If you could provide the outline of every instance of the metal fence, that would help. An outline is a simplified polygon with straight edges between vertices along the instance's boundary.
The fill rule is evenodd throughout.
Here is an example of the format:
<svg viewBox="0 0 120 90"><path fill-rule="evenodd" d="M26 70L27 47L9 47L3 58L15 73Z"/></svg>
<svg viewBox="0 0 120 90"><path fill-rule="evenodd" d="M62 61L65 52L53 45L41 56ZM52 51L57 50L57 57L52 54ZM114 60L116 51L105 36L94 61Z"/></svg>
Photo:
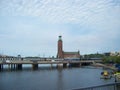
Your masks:
<svg viewBox="0 0 120 90"><path fill-rule="evenodd" d="M83 88L77 89L73 89L76 90L120 90L120 81L119 83L117 82L115 83L107 84L103 85L95 86Z"/></svg>

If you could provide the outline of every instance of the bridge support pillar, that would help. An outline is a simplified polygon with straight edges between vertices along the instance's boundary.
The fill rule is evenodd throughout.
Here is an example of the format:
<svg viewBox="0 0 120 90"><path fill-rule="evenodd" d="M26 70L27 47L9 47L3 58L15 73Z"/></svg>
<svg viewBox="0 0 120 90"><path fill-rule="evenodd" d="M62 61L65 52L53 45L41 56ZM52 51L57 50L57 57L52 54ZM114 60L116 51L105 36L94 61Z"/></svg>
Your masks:
<svg viewBox="0 0 120 90"><path fill-rule="evenodd" d="M38 68L38 64L32 64L32 68L33 70L37 70Z"/></svg>
<svg viewBox="0 0 120 90"><path fill-rule="evenodd" d="M68 64L67 63L63 63L63 68L67 68L68 66Z"/></svg>
<svg viewBox="0 0 120 90"><path fill-rule="evenodd" d="M78 63L78 67L81 67L81 63Z"/></svg>
<svg viewBox="0 0 120 90"><path fill-rule="evenodd" d="M51 70L53 68L53 64L51 64Z"/></svg>
<svg viewBox="0 0 120 90"><path fill-rule="evenodd" d="M22 64L17 64L17 67L15 67L19 70L22 70Z"/></svg>
<svg viewBox="0 0 120 90"><path fill-rule="evenodd" d="M2 65L0 63L0 70L1 72L1 67Z"/></svg>
<svg viewBox="0 0 120 90"><path fill-rule="evenodd" d="M70 67L80 67L81 65L81 63L72 63L71 62Z"/></svg>
<svg viewBox="0 0 120 90"><path fill-rule="evenodd" d="M57 64L57 68L63 68L63 64Z"/></svg>
<svg viewBox="0 0 120 90"><path fill-rule="evenodd" d="M0 64L0 71L4 70L3 69L3 64Z"/></svg>
<svg viewBox="0 0 120 90"><path fill-rule="evenodd" d="M13 70L16 70L16 64L13 64Z"/></svg>
<svg viewBox="0 0 120 90"><path fill-rule="evenodd" d="M2 63L1 68L3 71L4 66Z"/></svg>
<svg viewBox="0 0 120 90"><path fill-rule="evenodd" d="M15 64L11 64L11 70L15 70L15 66L14 68Z"/></svg>
<svg viewBox="0 0 120 90"><path fill-rule="evenodd" d="M11 68L11 64L8 64L8 70L12 69Z"/></svg>

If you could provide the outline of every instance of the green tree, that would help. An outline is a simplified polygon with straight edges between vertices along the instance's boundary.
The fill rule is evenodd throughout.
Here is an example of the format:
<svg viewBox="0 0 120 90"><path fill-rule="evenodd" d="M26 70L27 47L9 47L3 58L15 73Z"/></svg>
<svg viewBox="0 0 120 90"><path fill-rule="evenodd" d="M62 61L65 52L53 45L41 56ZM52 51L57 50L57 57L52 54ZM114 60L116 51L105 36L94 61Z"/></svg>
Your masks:
<svg viewBox="0 0 120 90"><path fill-rule="evenodd" d="M103 58L103 62L106 63L120 63L120 56L104 56Z"/></svg>

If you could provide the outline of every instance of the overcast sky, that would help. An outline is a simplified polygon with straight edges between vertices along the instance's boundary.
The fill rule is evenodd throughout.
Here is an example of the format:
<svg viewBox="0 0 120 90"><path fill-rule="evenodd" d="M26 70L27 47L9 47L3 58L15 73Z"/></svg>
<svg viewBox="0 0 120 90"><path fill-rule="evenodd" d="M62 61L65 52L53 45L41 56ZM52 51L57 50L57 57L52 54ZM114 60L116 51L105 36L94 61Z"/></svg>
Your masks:
<svg viewBox="0 0 120 90"><path fill-rule="evenodd" d="M0 0L0 54L3 54L16 56L20 54L23 56L45 56L47 57L52 56L56 56L57 52L57 47L58 35L62 35L63 44L64 48L64 51L76 51L80 50L81 55L85 54L94 53L100 52L99 53L114 51L120 51L120 0Z"/></svg>

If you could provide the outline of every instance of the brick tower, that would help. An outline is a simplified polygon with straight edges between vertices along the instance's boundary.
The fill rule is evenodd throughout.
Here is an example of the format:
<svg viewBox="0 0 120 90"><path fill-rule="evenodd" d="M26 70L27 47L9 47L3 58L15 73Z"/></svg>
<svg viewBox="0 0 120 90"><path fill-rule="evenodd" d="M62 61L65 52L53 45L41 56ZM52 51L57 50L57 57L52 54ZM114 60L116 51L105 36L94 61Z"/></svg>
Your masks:
<svg viewBox="0 0 120 90"><path fill-rule="evenodd" d="M57 58L63 58L63 49L62 40L62 36L59 36L58 43L58 47Z"/></svg>

